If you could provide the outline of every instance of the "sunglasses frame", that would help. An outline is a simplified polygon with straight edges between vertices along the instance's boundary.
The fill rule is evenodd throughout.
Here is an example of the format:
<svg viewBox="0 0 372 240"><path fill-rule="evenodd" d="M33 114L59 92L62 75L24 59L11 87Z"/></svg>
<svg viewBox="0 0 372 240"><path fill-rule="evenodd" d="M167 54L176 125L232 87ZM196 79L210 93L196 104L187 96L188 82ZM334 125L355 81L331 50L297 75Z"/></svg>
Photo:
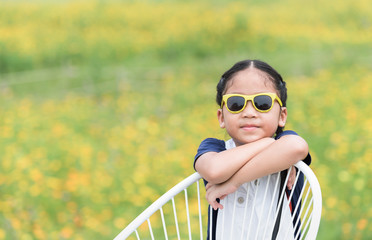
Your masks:
<svg viewBox="0 0 372 240"><path fill-rule="evenodd" d="M277 100L281 108L283 106L282 102L278 96L274 93L260 93L258 94L251 95L235 94L229 94L223 95L223 98L221 104L221 109L222 109L224 104L226 105L226 109L230 112L234 114L240 113L241 112L246 108L248 100L249 101L251 101L253 106L256 110L257 111L263 113L268 112L272 109L274 105L274 101ZM230 110L228 106L227 105L227 100L231 97L235 97L233 96L242 97L246 100L245 101L243 108L241 110L235 111ZM256 96L268 96L270 97L272 101L271 106L268 110L261 110L257 108L253 101Z"/></svg>

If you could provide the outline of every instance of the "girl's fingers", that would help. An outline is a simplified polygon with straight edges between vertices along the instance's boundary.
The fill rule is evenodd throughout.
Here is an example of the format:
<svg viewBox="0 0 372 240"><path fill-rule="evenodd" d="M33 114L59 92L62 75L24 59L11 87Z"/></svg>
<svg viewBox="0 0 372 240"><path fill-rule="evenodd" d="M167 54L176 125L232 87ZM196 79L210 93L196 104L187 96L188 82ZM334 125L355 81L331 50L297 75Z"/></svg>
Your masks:
<svg viewBox="0 0 372 240"><path fill-rule="evenodd" d="M288 180L287 184L287 188L290 190L291 190L294 184L294 183L296 176L296 171L294 167L292 167L291 170Z"/></svg>
<svg viewBox="0 0 372 240"><path fill-rule="evenodd" d="M211 191L207 191L206 196L206 198L208 202L214 210L217 210L218 208L223 209L223 206L221 204L217 202L217 198ZM227 196L225 195L220 198L221 199L222 199Z"/></svg>
<svg viewBox="0 0 372 240"><path fill-rule="evenodd" d="M223 205L222 205L215 200L216 201L214 201L211 203L210 204L214 210L221 209L223 209Z"/></svg>

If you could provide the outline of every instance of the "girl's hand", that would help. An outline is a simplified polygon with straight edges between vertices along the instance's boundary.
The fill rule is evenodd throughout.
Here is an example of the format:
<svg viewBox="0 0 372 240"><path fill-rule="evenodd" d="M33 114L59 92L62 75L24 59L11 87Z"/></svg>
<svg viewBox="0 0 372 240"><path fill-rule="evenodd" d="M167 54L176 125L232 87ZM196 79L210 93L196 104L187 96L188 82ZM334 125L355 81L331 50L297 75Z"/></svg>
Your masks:
<svg viewBox="0 0 372 240"><path fill-rule="evenodd" d="M217 184L212 184L208 183L206 187L206 198L208 202L212 207L215 210L219 209L223 209L223 205L217 202L217 198L221 199L225 198L228 194L235 192L237 189L237 187L227 182L223 182L225 183Z"/></svg>
<svg viewBox="0 0 372 240"><path fill-rule="evenodd" d="M290 171L287 183L287 188L290 190L292 190L292 188L294 184L296 177L296 169L293 165L290 169L287 170Z"/></svg>

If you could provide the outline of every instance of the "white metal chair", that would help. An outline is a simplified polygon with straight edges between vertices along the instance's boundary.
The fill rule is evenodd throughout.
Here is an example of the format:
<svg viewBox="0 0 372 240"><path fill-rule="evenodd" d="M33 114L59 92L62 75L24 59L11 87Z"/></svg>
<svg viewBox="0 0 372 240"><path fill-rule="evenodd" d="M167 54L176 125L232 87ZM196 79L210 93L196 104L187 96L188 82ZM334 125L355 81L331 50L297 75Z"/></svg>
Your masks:
<svg viewBox="0 0 372 240"><path fill-rule="evenodd" d="M238 191L229 195L224 199L229 198L233 199L233 206L219 211L217 230L214 234L211 227L208 235L207 231L208 226L207 203L204 197L204 189L201 195L200 190L200 176L197 172L183 180L159 198L137 217L123 230L116 236L115 240L130 239L204 239L207 235L211 236L216 235L216 239L311 239L316 239L321 217L322 205L322 200L319 182L310 167L301 161L294 165L297 169L296 180L292 189L297 189L297 194L280 187L286 185L289 174L280 177L279 173L265 177L267 181L260 179L247 184L245 193L248 199L243 205ZM260 190L250 187L261 183L265 187L270 179L276 183L274 193L270 193L270 188L261 187ZM270 205L260 206L261 202L256 199L259 194L266 198L272 196L270 201ZM212 211L210 211L209 222L213 221ZM298 197L297 203L293 198L294 195ZM222 211L232 211L228 215ZM252 209L247 206L253 206L257 209ZM277 237L272 237L273 233Z"/></svg>

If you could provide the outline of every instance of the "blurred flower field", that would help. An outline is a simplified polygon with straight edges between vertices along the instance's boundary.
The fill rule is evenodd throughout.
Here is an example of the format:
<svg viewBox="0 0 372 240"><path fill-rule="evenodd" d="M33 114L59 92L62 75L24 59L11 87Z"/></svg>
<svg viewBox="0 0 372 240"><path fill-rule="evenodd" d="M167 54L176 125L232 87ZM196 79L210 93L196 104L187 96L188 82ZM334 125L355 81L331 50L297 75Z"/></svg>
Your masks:
<svg viewBox="0 0 372 240"><path fill-rule="evenodd" d="M308 141L313 159L312 167L319 179L323 195L323 213L318 239L372 239L372 115L372 44L372 6L368 0L343 1L336 4L322 1L302 2L286 0L279 3L275 1L252 2L200 1L96 1L16 2L0 1L0 225L0 239L112 239L139 213L162 193L193 172L193 158L200 141L207 137L226 138L226 134L219 129L216 117L215 88L221 74L239 59L258 58L268 62L281 73L287 82L289 116L287 128L296 130Z"/></svg>

